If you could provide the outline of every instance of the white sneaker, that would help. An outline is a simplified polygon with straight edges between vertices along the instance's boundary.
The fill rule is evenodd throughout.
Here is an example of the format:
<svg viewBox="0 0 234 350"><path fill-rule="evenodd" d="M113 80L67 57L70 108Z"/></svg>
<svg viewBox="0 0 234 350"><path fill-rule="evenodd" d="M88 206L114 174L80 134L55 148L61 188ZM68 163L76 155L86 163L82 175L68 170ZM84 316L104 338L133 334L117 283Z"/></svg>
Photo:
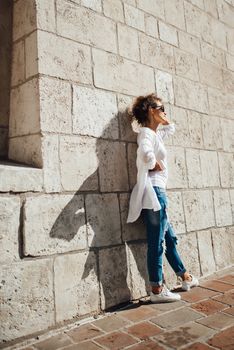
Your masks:
<svg viewBox="0 0 234 350"><path fill-rule="evenodd" d="M189 291L190 289L191 288L199 285L199 283L198 279L194 276L190 274L191 278L192 278L191 281L186 280L182 280L182 287L181 285L182 290Z"/></svg>
<svg viewBox="0 0 234 350"><path fill-rule="evenodd" d="M170 302L177 301L181 299L181 296L177 293L173 293L169 291L165 284L164 283L162 291L158 294L156 294L151 291L150 294L150 299L152 303L159 303Z"/></svg>

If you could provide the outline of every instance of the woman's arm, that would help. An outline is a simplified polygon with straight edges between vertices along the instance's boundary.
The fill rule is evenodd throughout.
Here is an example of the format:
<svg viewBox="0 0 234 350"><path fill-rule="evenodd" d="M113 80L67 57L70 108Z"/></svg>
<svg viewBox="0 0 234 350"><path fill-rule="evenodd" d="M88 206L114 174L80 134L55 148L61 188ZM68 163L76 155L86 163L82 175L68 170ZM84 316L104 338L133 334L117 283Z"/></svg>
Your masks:
<svg viewBox="0 0 234 350"><path fill-rule="evenodd" d="M139 143L139 149L140 155L142 159L147 165L148 169L150 169L154 168L156 164L156 160L154 148L155 147L157 148L159 145L159 143L157 139L155 138L156 145L154 146L154 140L152 136L152 135L145 134L141 139Z"/></svg>
<svg viewBox="0 0 234 350"><path fill-rule="evenodd" d="M158 131L162 138L162 139L166 139L169 135L173 135L175 131L175 123L171 123L167 125L162 125L164 126L160 129Z"/></svg>

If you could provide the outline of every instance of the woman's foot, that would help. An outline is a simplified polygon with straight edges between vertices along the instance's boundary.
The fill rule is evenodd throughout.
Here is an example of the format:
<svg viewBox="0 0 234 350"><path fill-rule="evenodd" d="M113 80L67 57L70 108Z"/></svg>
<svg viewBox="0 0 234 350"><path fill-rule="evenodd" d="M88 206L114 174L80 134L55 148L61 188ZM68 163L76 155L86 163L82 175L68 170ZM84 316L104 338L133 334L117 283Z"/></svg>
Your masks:
<svg viewBox="0 0 234 350"><path fill-rule="evenodd" d="M199 282L197 278L191 274L188 275L190 276L186 276L183 278L182 276L183 281L182 282L182 290L189 291L190 289L191 288L199 285Z"/></svg>
<svg viewBox="0 0 234 350"><path fill-rule="evenodd" d="M170 292L166 286L167 285L162 285L161 288L161 290L159 289L158 288L155 293L152 287L152 291L150 293L150 299L152 303L161 303L177 301L181 299L181 297L178 293L174 293Z"/></svg>

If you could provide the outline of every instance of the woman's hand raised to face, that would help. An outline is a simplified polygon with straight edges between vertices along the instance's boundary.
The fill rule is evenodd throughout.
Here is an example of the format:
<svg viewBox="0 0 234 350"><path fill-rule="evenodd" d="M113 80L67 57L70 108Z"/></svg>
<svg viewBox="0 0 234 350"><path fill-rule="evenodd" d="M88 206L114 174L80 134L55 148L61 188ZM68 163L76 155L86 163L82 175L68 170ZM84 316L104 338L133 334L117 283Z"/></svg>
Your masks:
<svg viewBox="0 0 234 350"><path fill-rule="evenodd" d="M156 163L155 167L153 169L149 169L149 171L162 171L163 170L160 165L159 163Z"/></svg>

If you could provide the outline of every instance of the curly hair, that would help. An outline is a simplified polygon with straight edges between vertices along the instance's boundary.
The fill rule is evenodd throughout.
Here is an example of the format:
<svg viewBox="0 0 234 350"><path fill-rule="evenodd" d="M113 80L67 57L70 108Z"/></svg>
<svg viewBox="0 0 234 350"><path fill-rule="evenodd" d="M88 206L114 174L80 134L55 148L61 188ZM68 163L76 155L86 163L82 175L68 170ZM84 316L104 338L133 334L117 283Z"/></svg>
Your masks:
<svg viewBox="0 0 234 350"><path fill-rule="evenodd" d="M148 111L149 107L156 103L156 101L158 101L162 102L162 98L158 97L155 93L151 93L151 94L144 96L138 96L134 101L131 108L129 110L130 116L132 121L135 120L142 126L144 126L146 121L148 120Z"/></svg>

